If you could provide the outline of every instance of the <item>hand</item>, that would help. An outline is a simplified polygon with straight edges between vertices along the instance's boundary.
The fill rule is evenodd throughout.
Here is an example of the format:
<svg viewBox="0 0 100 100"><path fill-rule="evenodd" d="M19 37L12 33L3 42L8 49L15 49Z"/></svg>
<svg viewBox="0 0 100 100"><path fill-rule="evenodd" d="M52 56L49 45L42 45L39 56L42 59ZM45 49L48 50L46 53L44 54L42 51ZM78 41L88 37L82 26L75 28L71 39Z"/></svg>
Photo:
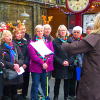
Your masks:
<svg viewBox="0 0 100 100"><path fill-rule="evenodd" d="M27 65L25 64L24 63L22 67L25 69L26 69Z"/></svg>
<svg viewBox="0 0 100 100"><path fill-rule="evenodd" d="M47 69L48 67L47 63L44 63L43 65L43 69Z"/></svg>
<svg viewBox="0 0 100 100"><path fill-rule="evenodd" d="M14 64L14 68L16 72L20 72L19 66L20 68L19 64Z"/></svg>
<svg viewBox="0 0 100 100"><path fill-rule="evenodd" d="M69 62L68 61L64 61L63 64L63 66L69 66Z"/></svg>
<svg viewBox="0 0 100 100"><path fill-rule="evenodd" d="M0 62L0 66L4 67L4 63L2 62Z"/></svg>

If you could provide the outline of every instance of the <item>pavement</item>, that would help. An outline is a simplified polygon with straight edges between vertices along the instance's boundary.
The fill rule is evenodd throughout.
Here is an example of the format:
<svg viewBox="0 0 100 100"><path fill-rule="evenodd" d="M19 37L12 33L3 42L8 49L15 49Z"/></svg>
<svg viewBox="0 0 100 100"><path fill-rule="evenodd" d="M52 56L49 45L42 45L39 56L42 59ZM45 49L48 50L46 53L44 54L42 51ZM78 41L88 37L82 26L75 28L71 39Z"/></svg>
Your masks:
<svg viewBox="0 0 100 100"><path fill-rule="evenodd" d="M50 100L53 100L54 94L54 84L55 80L56 79L52 78L49 80L50 90L50 95L49 93ZM62 79L60 86L59 96L58 100L64 100L63 85L63 81ZM30 100L30 94L31 86L32 82L30 77L29 89L28 90L28 95L27 96L29 99ZM41 91L41 88L39 86L40 89L39 90Z"/></svg>

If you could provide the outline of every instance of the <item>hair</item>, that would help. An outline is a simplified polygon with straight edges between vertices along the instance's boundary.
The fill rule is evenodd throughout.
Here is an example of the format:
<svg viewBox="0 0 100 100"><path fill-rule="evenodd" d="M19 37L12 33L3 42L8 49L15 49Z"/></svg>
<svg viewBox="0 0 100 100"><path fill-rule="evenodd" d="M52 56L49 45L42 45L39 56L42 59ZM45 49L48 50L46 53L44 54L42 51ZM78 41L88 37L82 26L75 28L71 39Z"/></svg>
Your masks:
<svg viewBox="0 0 100 100"><path fill-rule="evenodd" d="M92 33L93 33L96 34L94 33L100 34L100 11L95 18L94 21L94 27Z"/></svg>
<svg viewBox="0 0 100 100"><path fill-rule="evenodd" d="M66 32L67 37L69 35L69 31L68 31L66 26L64 25L60 25L58 28L56 35L56 37L60 37L60 36L59 32L61 28L63 28L67 31Z"/></svg>
<svg viewBox="0 0 100 100"><path fill-rule="evenodd" d="M46 28L50 28L51 30L51 26L49 24L45 24L44 26L43 24L44 30Z"/></svg>
<svg viewBox="0 0 100 100"><path fill-rule="evenodd" d="M91 28L89 29L93 29L94 25L94 23L90 23L88 24L86 29Z"/></svg>
<svg viewBox="0 0 100 100"><path fill-rule="evenodd" d="M4 37L8 35L11 35L12 37L12 33L8 30L3 30L1 38L1 42L4 42Z"/></svg>
<svg viewBox="0 0 100 100"><path fill-rule="evenodd" d="M35 33L36 35L36 30L39 29L39 28L44 30L44 27L40 24L38 25L36 25L35 29Z"/></svg>
<svg viewBox="0 0 100 100"><path fill-rule="evenodd" d="M79 30L81 35L82 33L82 27L78 26L75 26L72 31L72 33L75 31Z"/></svg>
<svg viewBox="0 0 100 100"><path fill-rule="evenodd" d="M23 29L24 26L26 28L24 23L15 23L13 24L14 28L13 31L15 29L16 31L16 28L21 29L19 30Z"/></svg>
<svg viewBox="0 0 100 100"><path fill-rule="evenodd" d="M4 22L0 22L0 26L2 26L2 24L6 24L5 25L7 24Z"/></svg>
<svg viewBox="0 0 100 100"><path fill-rule="evenodd" d="M16 27L13 31L13 37L15 40L15 35L19 33L17 32L22 32L20 31L22 30Z"/></svg>

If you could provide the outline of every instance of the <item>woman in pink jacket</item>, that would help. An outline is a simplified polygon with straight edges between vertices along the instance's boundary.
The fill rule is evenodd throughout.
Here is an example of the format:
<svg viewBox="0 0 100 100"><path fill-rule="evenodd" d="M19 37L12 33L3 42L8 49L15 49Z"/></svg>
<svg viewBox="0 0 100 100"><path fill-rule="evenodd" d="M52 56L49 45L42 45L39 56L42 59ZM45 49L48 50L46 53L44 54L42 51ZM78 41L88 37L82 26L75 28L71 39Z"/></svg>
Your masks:
<svg viewBox="0 0 100 100"><path fill-rule="evenodd" d="M44 29L42 25L38 25L35 27L35 31L36 33L32 41L29 43L28 48L30 59L30 65L29 69L31 73L32 77L32 81L31 94L31 100L38 100L38 91L39 83L41 83L41 87L44 95L46 98L46 72L49 72L53 70L53 55L50 55L48 59L47 60L40 55L31 44L33 41L33 43L39 40L43 40L46 46L52 51L54 51L53 48L52 42L47 40L43 35L44 31ZM41 82L40 80L41 78ZM41 47L41 44L40 45Z"/></svg>

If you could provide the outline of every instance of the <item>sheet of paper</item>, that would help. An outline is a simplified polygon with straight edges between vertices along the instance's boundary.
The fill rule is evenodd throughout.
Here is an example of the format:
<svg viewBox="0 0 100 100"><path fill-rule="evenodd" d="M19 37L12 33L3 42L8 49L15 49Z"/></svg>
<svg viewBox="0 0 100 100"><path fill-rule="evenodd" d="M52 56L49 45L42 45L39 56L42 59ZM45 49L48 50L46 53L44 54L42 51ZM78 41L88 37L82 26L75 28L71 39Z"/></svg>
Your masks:
<svg viewBox="0 0 100 100"><path fill-rule="evenodd" d="M20 75L23 74L25 71L23 67L18 68L20 69L20 72L17 72L19 76Z"/></svg>
<svg viewBox="0 0 100 100"><path fill-rule="evenodd" d="M53 54L53 53L45 44L43 40L39 40L35 42L32 42L30 43L36 50L43 58L47 55Z"/></svg>

